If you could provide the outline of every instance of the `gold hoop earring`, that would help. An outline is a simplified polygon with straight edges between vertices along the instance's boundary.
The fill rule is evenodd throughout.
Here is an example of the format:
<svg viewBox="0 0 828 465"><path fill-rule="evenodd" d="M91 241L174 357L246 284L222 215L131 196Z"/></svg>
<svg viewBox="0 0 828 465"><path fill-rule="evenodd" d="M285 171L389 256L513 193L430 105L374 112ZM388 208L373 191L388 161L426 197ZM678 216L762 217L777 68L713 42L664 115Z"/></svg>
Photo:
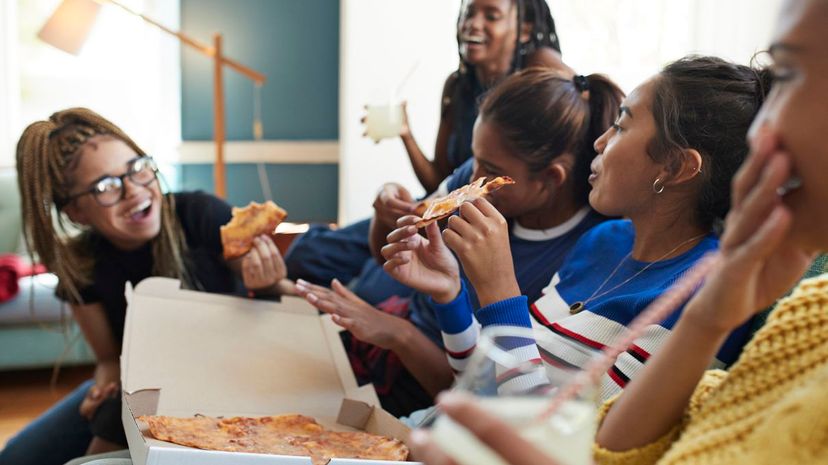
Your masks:
<svg viewBox="0 0 828 465"><path fill-rule="evenodd" d="M664 191L665 187L663 184L658 184L662 181L660 180L662 179L658 178L653 182L652 189L655 194L660 194Z"/></svg>

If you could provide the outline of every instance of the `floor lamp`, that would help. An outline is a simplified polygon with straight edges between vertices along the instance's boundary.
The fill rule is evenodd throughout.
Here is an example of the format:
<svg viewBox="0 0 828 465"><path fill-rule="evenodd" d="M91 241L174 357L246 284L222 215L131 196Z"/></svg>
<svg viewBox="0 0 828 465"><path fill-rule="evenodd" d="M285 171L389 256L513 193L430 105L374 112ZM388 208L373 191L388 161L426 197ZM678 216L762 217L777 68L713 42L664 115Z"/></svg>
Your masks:
<svg viewBox="0 0 828 465"><path fill-rule="evenodd" d="M265 83L266 76L224 56L222 52L222 34L214 34L212 47L201 43L183 33L170 29L154 20L129 8L115 0L63 0L38 33L40 39L64 51L77 55L91 30L102 3L114 5L177 38L184 44L213 59L214 65L214 139L216 151L214 165L214 193L222 198L226 198L226 181L224 155L225 127L223 80L223 67L227 66L253 81L257 87ZM254 123L254 137L260 140L262 132L261 122L257 119Z"/></svg>

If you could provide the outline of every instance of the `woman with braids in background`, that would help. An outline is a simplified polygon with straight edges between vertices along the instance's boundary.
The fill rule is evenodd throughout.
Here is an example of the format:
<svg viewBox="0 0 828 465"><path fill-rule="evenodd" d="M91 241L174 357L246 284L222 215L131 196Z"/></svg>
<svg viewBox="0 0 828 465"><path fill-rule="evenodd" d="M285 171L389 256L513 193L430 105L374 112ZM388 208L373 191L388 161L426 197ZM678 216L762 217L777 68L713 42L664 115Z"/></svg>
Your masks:
<svg viewBox="0 0 828 465"><path fill-rule="evenodd" d="M401 136L417 177L429 195L438 190L444 194L447 177L465 162L470 164L472 131L481 96L515 71L530 67L544 67L558 71L569 78L574 74L561 60L559 44L554 21L545 0L465 0L461 6L457 31L459 66L445 81L441 103L441 115L433 160L428 159L417 143L406 121ZM314 284L329 285L334 278L346 284L356 279L355 292L369 303L376 304L393 295L409 295L412 291L388 277L373 259L368 243L368 236L377 244L372 255L382 262L378 248L385 244L385 236L396 227L396 219L411 212L415 204L413 196L402 186L396 183L387 183L382 187L374 202L375 213L373 219L360 221L342 229L332 231L326 226L316 226L295 241L285 258L290 279L303 279Z"/></svg>
<svg viewBox="0 0 828 465"><path fill-rule="evenodd" d="M278 294L284 286L285 267L274 243L264 236L257 238L253 251L233 263L223 260L219 228L231 219L230 205L205 193L162 194L155 164L121 129L90 110L76 108L54 113L49 120L32 123L23 133L17 147L17 165L25 238L29 251L59 278L57 294L69 303L74 317L98 360L93 380L87 381L10 440L0 454L0 464L61 464L80 455L124 448L126 443L120 418L119 361L126 308L124 289L127 281L134 285L148 276L164 276L179 279L188 288L220 293L237 293L244 290L235 274L240 271L244 287L262 294Z"/></svg>

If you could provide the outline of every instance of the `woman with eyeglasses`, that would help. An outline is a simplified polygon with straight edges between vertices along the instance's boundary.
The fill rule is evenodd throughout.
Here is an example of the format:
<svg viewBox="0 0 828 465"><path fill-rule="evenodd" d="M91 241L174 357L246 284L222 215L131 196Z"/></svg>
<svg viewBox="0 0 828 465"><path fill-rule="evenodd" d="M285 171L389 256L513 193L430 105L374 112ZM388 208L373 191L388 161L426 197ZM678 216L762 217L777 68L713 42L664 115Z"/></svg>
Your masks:
<svg viewBox="0 0 828 465"><path fill-rule="evenodd" d="M257 237L253 251L233 263L223 260L219 228L231 219L231 207L221 200L202 192L162 194L156 164L120 128L90 110L75 108L54 113L48 120L35 122L24 131L17 146L17 168L26 245L32 254L60 279L56 295L69 303L74 317L98 360L94 376L11 439L0 453L0 463L57 465L77 456L124 448L126 443L120 418L119 361L126 309L125 283L135 284L151 275L180 279L184 287L216 293L241 293L246 289L262 295L278 295L287 284L284 264L274 243L266 236Z"/></svg>

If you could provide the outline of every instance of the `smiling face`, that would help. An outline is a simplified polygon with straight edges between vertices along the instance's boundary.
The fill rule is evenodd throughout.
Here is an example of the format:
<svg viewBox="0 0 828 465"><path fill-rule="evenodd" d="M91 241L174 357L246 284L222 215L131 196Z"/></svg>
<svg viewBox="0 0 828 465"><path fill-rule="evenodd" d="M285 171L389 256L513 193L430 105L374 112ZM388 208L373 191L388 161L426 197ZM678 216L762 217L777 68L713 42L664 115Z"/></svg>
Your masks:
<svg viewBox="0 0 828 465"><path fill-rule="evenodd" d="M468 0L465 12L460 22L460 49L462 57L471 65L481 65L495 63L504 63L508 66L514 53L517 36L516 26L517 20L517 9L513 0Z"/></svg>
<svg viewBox="0 0 828 465"><path fill-rule="evenodd" d="M663 170L663 165L656 163L647 153L648 146L656 134L656 125L651 109L655 82L655 78L651 78L631 92L624 101L618 118L613 126L600 136L594 145L598 155L591 164L592 172L589 181L592 186L589 196L589 203L597 211L608 216L630 217L649 208L656 194L653 190L653 184Z"/></svg>
<svg viewBox="0 0 828 465"><path fill-rule="evenodd" d="M487 197L495 208L506 218L516 218L530 213L548 208L550 195L548 187L549 181L546 173L531 173L527 164L514 154L514 149L510 147L494 123L478 119L474 129L472 145L474 156L474 172L472 179L483 177L490 179L499 176L509 176L514 180L515 184L496 191Z"/></svg>
<svg viewBox="0 0 828 465"><path fill-rule="evenodd" d="M757 129L762 126L779 136L781 149L790 155L793 174L801 179L801 187L786 195L783 200L792 210L794 217L791 239L811 250L828 250L828 186L824 178L828 170L828 148L824 139L828 131L828 50L825 46L828 41L828 2L824 0L788 0L782 11L771 50L774 61L775 80L772 90L755 122L751 132L751 142L755 143Z"/></svg>
<svg viewBox="0 0 828 465"><path fill-rule="evenodd" d="M101 206L93 194L80 195L63 209L74 222L90 226L117 247L123 250L132 250L140 247L157 236L160 230L161 216L161 193L158 181L154 180L145 186L133 182L128 175L123 180L123 199L111 206ZM70 190L70 195L75 195L89 190L105 176L120 176L128 172L128 163L139 155L122 140L106 136L95 136L84 145L76 167L71 173L73 186Z"/></svg>

